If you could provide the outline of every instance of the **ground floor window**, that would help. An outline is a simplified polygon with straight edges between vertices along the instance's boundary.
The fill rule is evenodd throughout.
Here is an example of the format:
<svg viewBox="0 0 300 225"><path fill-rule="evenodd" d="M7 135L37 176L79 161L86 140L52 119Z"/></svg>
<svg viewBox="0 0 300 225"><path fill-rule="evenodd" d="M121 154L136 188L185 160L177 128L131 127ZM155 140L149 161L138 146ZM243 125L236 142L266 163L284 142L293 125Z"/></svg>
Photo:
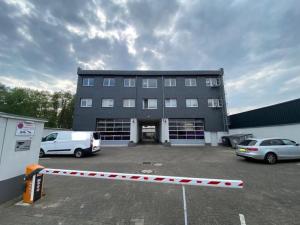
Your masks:
<svg viewBox="0 0 300 225"><path fill-rule="evenodd" d="M96 122L96 131L100 131L99 132L101 136L101 140L130 140L130 119L97 119Z"/></svg>
<svg viewBox="0 0 300 225"><path fill-rule="evenodd" d="M203 119L169 119L169 138L172 139L204 139L204 123Z"/></svg>

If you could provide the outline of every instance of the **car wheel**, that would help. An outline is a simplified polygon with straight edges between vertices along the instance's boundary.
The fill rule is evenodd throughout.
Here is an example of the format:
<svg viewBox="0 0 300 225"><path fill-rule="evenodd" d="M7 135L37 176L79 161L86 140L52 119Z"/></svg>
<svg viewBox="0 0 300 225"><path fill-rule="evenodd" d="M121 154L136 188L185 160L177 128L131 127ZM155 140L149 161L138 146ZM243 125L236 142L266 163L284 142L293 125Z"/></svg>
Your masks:
<svg viewBox="0 0 300 225"><path fill-rule="evenodd" d="M277 161L277 156L273 153L267 153L265 157L265 159L266 163L271 164L275 164Z"/></svg>
<svg viewBox="0 0 300 225"><path fill-rule="evenodd" d="M45 156L45 151L44 153L43 149L40 149L39 157L42 158Z"/></svg>
<svg viewBox="0 0 300 225"><path fill-rule="evenodd" d="M76 158L80 158L83 157L83 151L80 149L76 149L74 153L74 155Z"/></svg>

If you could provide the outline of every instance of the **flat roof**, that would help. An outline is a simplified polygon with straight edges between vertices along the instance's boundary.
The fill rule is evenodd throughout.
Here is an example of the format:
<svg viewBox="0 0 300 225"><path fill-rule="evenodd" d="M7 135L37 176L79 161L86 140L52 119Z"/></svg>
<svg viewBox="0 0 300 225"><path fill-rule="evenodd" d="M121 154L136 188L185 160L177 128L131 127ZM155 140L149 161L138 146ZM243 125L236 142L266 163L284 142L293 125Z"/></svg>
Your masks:
<svg viewBox="0 0 300 225"><path fill-rule="evenodd" d="M36 118L25 116L12 114L1 112L0 113L0 117L5 118L13 119L26 120L38 122L49 122L45 119L42 119Z"/></svg>
<svg viewBox="0 0 300 225"><path fill-rule="evenodd" d="M194 76L201 75L207 75L218 76L223 75L224 71L223 68L221 68L217 70L84 70L79 67L77 71L77 74L81 76L84 75L106 75L123 76L121 75L130 76L163 76L167 75L171 76L183 76L190 75Z"/></svg>

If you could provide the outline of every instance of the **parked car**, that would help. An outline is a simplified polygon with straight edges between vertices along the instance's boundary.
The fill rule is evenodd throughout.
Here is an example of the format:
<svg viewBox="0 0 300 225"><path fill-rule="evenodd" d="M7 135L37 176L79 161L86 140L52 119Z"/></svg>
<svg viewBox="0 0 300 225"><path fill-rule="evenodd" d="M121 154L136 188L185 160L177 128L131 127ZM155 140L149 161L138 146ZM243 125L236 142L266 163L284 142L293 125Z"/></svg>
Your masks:
<svg viewBox="0 0 300 225"><path fill-rule="evenodd" d="M232 135L222 136L222 144L225 146L229 147L236 148L238 144L246 139L253 138L253 135L251 134L234 134Z"/></svg>
<svg viewBox="0 0 300 225"><path fill-rule="evenodd" d="M236 151L236 155L242 157L247 158L251 158L259 160L265 160L265 162L269 164L273 164L280 160L300 159L300 146L294 141L286 139L276 138L272 138L256 139L252 138L243 141L238 145Z"/></svg>
<svg viewBox="0 0 300 225"><path fill-rule="evenodd" d="M60 154L73 155L77 158L83 157L85 155L97 152L101 150L101 140L99 135L95 132L87 132L65 131L60 131L51 133L42 139L40 151L40 158L48 154Z"/></svg>

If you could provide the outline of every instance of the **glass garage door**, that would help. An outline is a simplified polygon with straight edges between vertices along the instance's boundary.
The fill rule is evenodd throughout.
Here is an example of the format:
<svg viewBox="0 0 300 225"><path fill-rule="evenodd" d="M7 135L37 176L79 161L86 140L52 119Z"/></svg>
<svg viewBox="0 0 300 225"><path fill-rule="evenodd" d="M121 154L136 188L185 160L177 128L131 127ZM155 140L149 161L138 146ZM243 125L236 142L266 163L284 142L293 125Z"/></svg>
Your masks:
<svg viewBox="0 0 300 225"><path fill-rule="evenodd" d="M171 144L205 144L204 137L204 120L202 119L169 119L169 136Z"/></svg>
<svg viewBox="0 0 300 225"><path fill-rule="evenodd" d="M96 122L96 131L100 131L99 132L101 136L101 140L116 141L123 141L121 140L128 142L130 139L130 119L97 119Z"/></svg>

